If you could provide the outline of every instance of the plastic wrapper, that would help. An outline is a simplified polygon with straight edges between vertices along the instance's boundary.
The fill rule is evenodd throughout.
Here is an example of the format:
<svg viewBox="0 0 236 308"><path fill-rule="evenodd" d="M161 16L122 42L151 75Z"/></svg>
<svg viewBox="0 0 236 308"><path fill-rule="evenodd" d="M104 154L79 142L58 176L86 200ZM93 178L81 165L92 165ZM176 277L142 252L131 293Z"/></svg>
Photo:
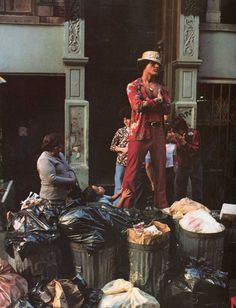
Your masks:
<svg viewBox="0 0 236 308"><path fill-rule="evenodd" d="M9 222L5 240L5 249L8 254L14 259L14 247L18 252L22 260L29 255L33 251L42 243L50 243L55 240L59 238L58 221L58 215L57 210L52 207L46 200L44 204L36 205L24 209L13 215L13 216Z"/></svg>
<svg viewBox="0 0 236 308"><path fill-rule="evenodd" d="M201 209L198 210L189 212L185 215L179 222L182 228L188 231L199 233L215 233L222 232L225 228L222 224L218 223L209 213Z"/></svg>
<svg viewBox="0 0 236 308"><path fill-rule="evenodd" d="M142 291L138 288L134 287L133 284L123 279L118 279L113 281L112 281L105 285L102 289L104 293L103 297L98 306L98 308L155 308L160 308L158 301L152 296Z"/></svg>
<svg viewBox="0 0 236 308"><path fill-rule="evenodd" d="M178 264L175 268L171 268L166 274L162 282L161 305L166 308L174 308L178 307L185 308L229 308L228 287L228 282L227 273L217 270L212 269L206 261L197 260L192 258L190 259Z"/></svg>
<svg viewBox="0 0 236 308"><path fill-rule="evenodd" d="M2 259L0 259L0 307L2 308L9 307L20 298L26 294L28 290L28 284L26 280L18 274L15 271L8 263L8 262Z"/></svg>
<svg viewBox="0 0 236 308"><path fill-rule="evenodd" d="M63 212L59 219L59 223L60 227L65 235L72 241L81 243L86 245L88 253L93 253L97 250L103 247L107 243L114 240L122 231L126 231L128 227L131 227L137 220L134 219L121 210L107 205L96 203L69 209Z"/></svg>

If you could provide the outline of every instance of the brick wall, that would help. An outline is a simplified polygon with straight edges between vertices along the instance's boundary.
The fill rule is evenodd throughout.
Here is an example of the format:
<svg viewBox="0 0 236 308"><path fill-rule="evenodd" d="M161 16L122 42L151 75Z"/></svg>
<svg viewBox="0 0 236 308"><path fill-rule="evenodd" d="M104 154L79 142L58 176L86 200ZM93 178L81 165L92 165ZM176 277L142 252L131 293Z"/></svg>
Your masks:
<svg viewBox="0 0 236 308"><path fill-rule="evenodd" d="M0 0L0 22L15 23L43 23L56 24L60 24L64 22L64 0Z"/></svg>

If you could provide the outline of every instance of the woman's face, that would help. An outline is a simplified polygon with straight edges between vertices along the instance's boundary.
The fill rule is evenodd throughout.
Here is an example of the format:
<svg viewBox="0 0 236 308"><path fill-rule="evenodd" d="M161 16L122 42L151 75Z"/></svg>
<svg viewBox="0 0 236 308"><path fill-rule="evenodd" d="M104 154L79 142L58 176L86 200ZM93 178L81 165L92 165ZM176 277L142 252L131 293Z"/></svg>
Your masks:
<svg viewBox="0 0 236 308"><path fill-rule="evenodd" d="M125 118L124 119L124 124L126 127L130 127L131 123L131 119Z"/></svg>
<svg viewBox="0 0 236 308"><path fill-rule="evenodd" d="M56 145L58 146L54 146L52 151L51 152L52 155L55 156L59 156L59 154L62 150L62 145Z"/></svg>
<svg viewBox="0 0 236 308"><path fill-rule="evenodd" d="M150 61L145 68L144 71L146 73L154 76L155 74L156 76L159 71L160 65L158 63L151 61Z"/></svg>

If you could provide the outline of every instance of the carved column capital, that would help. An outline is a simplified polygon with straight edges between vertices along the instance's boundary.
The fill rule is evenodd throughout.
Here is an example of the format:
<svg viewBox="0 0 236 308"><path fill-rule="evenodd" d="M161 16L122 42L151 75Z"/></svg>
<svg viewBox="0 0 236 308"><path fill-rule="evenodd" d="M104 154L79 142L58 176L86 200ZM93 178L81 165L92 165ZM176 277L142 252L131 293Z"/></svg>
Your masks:
<svg viewBox="0 0 236 308"><path fill-rule="evenodd" d="M205 6L206 8L206 1L208 0L182 0L181 7L181 13L186 16L192 15L195 16L199 16L204 8Z"/></svg>
<svg viewBox="0 0 236 308"><path fill-rule="evenodd" d="M80 18L83 18L83 7L82 9L83 1L81 0L68 0L66 1L65 2L65 20L67 21L71 20L72 21L76 20Z"/></svg>

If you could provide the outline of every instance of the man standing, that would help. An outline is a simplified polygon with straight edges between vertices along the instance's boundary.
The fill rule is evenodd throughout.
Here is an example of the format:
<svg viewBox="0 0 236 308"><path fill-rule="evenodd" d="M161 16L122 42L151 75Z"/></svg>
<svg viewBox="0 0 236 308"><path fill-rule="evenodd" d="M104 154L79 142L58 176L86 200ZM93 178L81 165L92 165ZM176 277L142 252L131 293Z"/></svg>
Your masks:
<svg viewBox="0 0 236 308"><path fill-rule="evenodd" d="M141 77L127 85L127 92L131 108L131 124L130 139L128 149L128 161L123 181L123 189L127 188L132 192L132 196L126 199L124 203L124 207L132 207L132 201L135 196L137 190L136 177L148 151L150 152L154 176L154 206L161 209L168 207L166 196L165 170L166 156L164 126L163 116L169 113L171 108L171 101L167 89L157 81L157 77L161 63L160 54L156 51L146 51L138 60L138 67Z"/></svg>
<svg viewBox="0 0 236 308"><path fill-rule="evenodd" d="M177 146L177 160L178 166L176 174L176 181L175 185L176 195L176 201L186 197L187 193L188 180L191 180L192 195L192 199L198 202L202 202L202 166L200 154L201 144L199 131L195 129L189 128L185 120L181 117L177 117L172 121L172 125L174 132L174 141Z"/></svg>

